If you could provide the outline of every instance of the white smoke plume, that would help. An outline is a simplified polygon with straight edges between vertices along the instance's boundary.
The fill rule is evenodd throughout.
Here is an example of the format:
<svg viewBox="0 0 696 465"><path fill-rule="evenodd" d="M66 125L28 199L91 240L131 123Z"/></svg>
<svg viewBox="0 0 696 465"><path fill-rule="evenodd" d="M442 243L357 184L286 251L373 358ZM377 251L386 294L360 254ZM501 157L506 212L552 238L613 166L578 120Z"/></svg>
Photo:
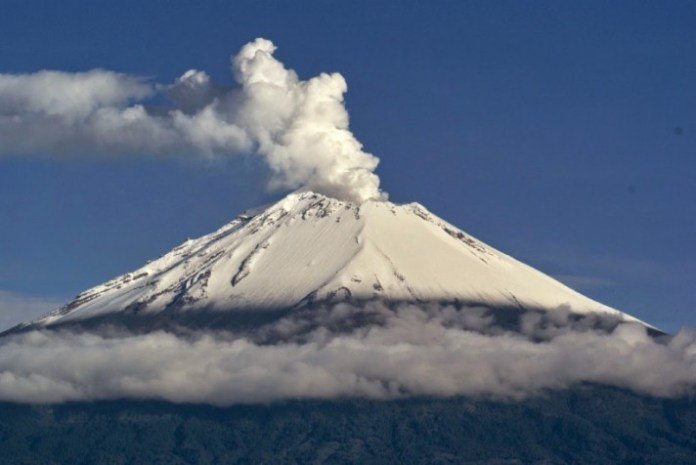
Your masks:
<svg viewBox="0 0 696 465"><path fill-rule="evenodd" d="M154 399L224 405L277 401L282 399L360 397L387 399L416 395L443 396L467 395L517 399L583 382L606 384L658 396L694 395L696 387L696 331L682 330L674 337L657 340L648 335L643 325L625 322L608 331L593 329L594 324L570 323L567 315L543 321L533 314L524 317L519 332L493 327L491 317L480 309L460 310L450 307L403 305L394 309L374 303L362 309L342 304L313 317L320 324L307 331L307 320L286 317L270 325L273 333L284 337L262 341L229 333L198 332L184 336L164 332L136 335L38 330L0 339L0 401L43 403L117 398ZM346 326L345 322L367 316L375 321L369 324Z"/></svg>
<svg viewBox="0 0 696 465"><path fill-rule="evenodd" d="M0 74L0 155L29 155L62 156L77 154L92 156L127 154L193 154L207 156L224 156L254 154L263 157L272 172L271 189L310 189L338 198L361 202L368 199L386 197L379 189L379 179L374 172L379 160L365 151L349 129L349 118L343 100L348 85L339 73L322 74L305 81L273 56L276 48L271 41L260 38L245 45L232 59L232 70L238 86L216 85L204 71L189 70L171 85L157 84L145 79L104 70L73 73L42 71L31 74ZM154 104L164 98L167 104Z"/></svg>

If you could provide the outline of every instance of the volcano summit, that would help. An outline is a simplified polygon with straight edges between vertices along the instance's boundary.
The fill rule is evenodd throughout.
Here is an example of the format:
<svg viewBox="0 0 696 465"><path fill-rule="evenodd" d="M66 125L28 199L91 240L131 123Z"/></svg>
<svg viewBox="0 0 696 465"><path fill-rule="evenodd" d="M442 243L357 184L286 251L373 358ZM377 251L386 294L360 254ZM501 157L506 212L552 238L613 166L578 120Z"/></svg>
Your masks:
<svg viewBox="0 0 696 465"><path fill-rule="evenodd" d="M210 404L221 407L303 399L399 399L422 396L447 397L466 396L523 399L554 390L595 383L662 397L690 396L696 385L696 333L686 329L673 336L661 334L635 318L594 301L481 242L415 204L397 205L385 201L345 202L312 192L299 192L269 206L244 213L215 232L195 240L189 240L141 268L82 293L71 302L40 319L15 327L0 337L0 400L24 403L53 403L128 399Z"/></svg>
<svg viewBox="0 0 696 465"><path fill-rule="evenodd" d="M532 310L555 311L560 308L577 315L595 314L619 321L637 321L632 317L585 297L546 275L494 249L434 215L417 203L401 205L375 200L360 204L337 200L312 192L294 193L265 208L245 212L215 232L194 240L188 240L163 256L138 269L81 293L73 301L44 317L15 329L45 328L73 325L128 322L130 329L149 330L188 324L226 329L228 325L323 305L377 301L388 303L436 303L516 312Z"/></svg>

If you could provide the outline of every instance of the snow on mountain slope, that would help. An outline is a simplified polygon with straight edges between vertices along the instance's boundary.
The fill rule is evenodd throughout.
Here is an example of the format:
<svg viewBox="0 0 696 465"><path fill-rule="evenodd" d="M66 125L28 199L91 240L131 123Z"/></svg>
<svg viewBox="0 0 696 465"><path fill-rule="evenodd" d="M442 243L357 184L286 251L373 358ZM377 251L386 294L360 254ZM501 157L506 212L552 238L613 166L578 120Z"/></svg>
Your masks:
<svg viewBox="0 0 696 465"><path fill-rule="evenodd" d="M389 301L439 301L473 303L487 306L550 309L566 304L575 313L599 312L634 320L629 316L587 298L546 275L490 247L435 216L417 203L398 205L382 201L369 201L360 205L337 200L310 192L292 194L265 209L244 213L215 232L195 240L188 240L160 258L140 268L80 294L70 303L34 323L39 326L73 322L125 311L135 314L150 315L166 310L195 311L262 311L291 308L307 302L381 299Z"/></svg>

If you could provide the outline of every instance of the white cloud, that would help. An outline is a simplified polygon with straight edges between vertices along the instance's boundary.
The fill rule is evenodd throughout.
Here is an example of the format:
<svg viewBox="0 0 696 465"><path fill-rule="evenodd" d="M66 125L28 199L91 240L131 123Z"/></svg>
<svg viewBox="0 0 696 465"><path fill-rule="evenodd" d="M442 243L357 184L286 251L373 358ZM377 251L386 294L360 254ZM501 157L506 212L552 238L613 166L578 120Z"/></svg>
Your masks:
<svg viewBox="0 0 696 465"><path fill-rule="evenodd" d="M87 116L100 108L119 105L130 100L138 100L151 96L154 92L152 86L142 80L126 75L104 70L93 70L88 72L70 73L55 71L42 71L32 74L10 75L0 73L0 113L4 116L14 116L18 119L27 114L43 115L49 117L69 117L73 122Z"/></svg>
<svg viewBox="0 0 696 465"><path fill-rule="evenodd" d="M593 325L573 321L565 311L550 319L527 318L520 333L494 327L490 318L483 310L461 311L448 307L405 305L392 309L372 303L361 309L342 304L310 316L284 318L266 327L266 340L227 333L195 333L182 336L161 332L139 335L102 335L61 331L34 331L0 340L0 400L22 402L45 402L121 398L152 398L180 402L199 402L220 405L263 402L295 398L330 398L357 396L383 399L415 395L480 395L518 398L581 382L603 383L657 396L676 396L693 393L696 386L696 331L683 330L670 340L658 342L647 335L644 327L636 324L620 324L610 331L591 330ZM366 319L373 319L370 324L345 325L349 321Z"/></svg>
<svg viewBox="0 0 696 465"><path fill-rule="evenodd" d="M608 288L617 285L611 280L594 276L590 276L574 274L557 274L553 277L570 287L577 290L589 290L601 288Z"/></svg>
<svg viewBox="0 0 696 465"><path fill-rule="evenodd" d="M7 291L0 290L0 332L20 323L31 320L59 307L62 302L48 298L42 298L22 295Z"/></svg>
<svg viewBox="0 0 696 465"><path fill-rule="evenodd" d="M0 155L62 155L79 154L92 156L136 153L141 154L193 154L205 156L232 156L242 154L255 154L263 157L273 174L269 187L273 189L310 189L341 198L359 201L385 196L379 189L379 178L373 173L379 160L365 151L349 129L349 119L343 100L348 85L339 73L323 74L304 81L274 57L276 46L266 39L257 39L243 47L232 59L233 74L239 86L226 86L214 83L205 72L190 69L170 85L158 84L136 77L103 70L75 73L48 71L20 75L0 74ZM167 105L153 105L153 96L168 99Z"/></svg>

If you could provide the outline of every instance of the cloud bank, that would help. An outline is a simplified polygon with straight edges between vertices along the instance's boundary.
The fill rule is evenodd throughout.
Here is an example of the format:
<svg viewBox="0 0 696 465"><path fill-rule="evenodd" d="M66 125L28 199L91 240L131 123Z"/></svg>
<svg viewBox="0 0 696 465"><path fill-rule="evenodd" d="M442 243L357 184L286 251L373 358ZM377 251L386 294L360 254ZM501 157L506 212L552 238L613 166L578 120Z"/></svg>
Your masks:
<svg viewBox="0 0 696 465"><path fill-rule="evenodd" d="M189 70L171 84L161 84L137 77L100 69L75 73L44 71L31 74L0 74L0 155L35 155L62 156L78 154L90 156L128 154L193 154L201 156L231 156L251 153L262 157L272 172L270 189L309 189L342 199L357 201L385 197L379 188L379 179L374 172L379 160L365 151L349 129L349 118L343 100L348 85L339 73L324 73L305 81L273 56L276 48L271 41L260 38L245 45L231 60L232 71L238 86L227 86L216 83L203 71Z"/></svg>
<svg viewBox="0 0 696 465"><path fill-rule="evenodd" d="M658 396L694 395L696 384L696 332L686 329L661 342L648 336L643 325L620 323L608 331L596 329L596 322L570 319L569 313L561 311L549 318L539 314L523 315L518 332L495 326L490 315L481 309L458 310L453 307L403 305L395 309L372 303L362 308L341 304L311 317L284 317L257 330L258 339L237 334L201 332L183 335L161 332L140 335L80 333L67 331L34 331L0 339L0 401L36 403L123 398L142 398L221 405L277 401L282 399L358 397L389 399L415 395L444 396L464 395L520 398L582 382L601 383Z"/></svg>

